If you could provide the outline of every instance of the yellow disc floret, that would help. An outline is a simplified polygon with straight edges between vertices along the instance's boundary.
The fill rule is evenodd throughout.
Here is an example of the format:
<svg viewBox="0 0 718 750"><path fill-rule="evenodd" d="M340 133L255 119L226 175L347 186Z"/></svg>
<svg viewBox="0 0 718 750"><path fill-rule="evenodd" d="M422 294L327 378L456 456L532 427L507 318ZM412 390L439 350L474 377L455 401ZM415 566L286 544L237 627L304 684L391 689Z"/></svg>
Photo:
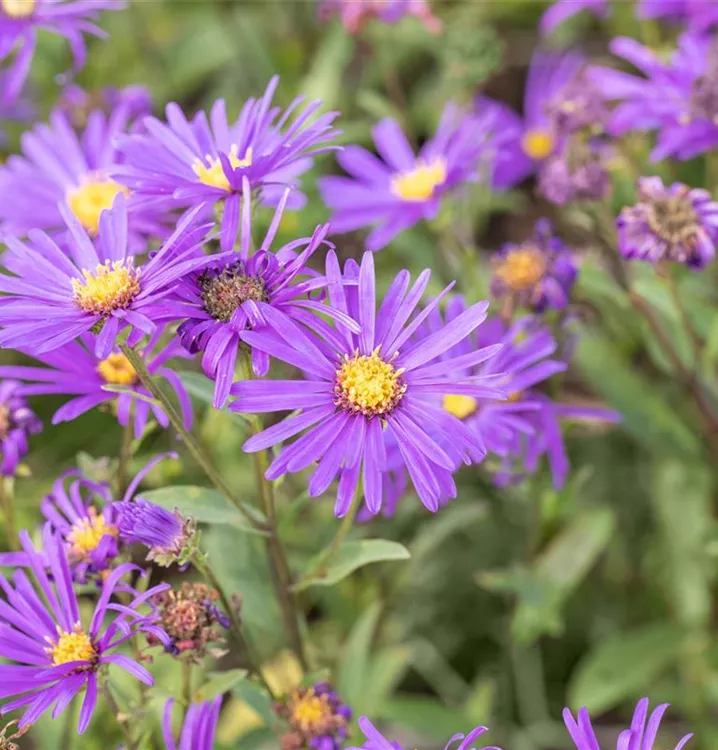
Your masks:
<svg viewBox="0 0 718 750"><path fill-rule="evenodd" d="M465 419L475 413L478 408L478 403L476 399L468 395L452 394L443 396L443 406L446 411L460 419Z"/></svg>
<svg viewBox="0 0 718 750"><path fill-rule="evenodd" d="M333 715L332 708L326 695L317 695L313 689L309 689L302 694L293 695L289 706L291 723L303 733L311 734L327 726Z"/></svg>
<svg viewBox="0 0 718 750"><path fill-rule="evenodd" d="M96 315L109 316L114 310L128 308L140 291L139 270L135 269L130 260L100 263L94 271L82 270L83 279L72 279L73 301L85 312Z"/></svg>
<svg viewBox="0 0 718 750"><path fill-rule="evenodd" d="M524 152L533 159L538 160L543 160L548 158L553 152L556 144L553 134L549 131L543 128L535 128L527 131L522 138L521 143Z"/></svg>
<svg viewBox="0 0 718 750"><path fill-rule="evenodd" d="M200 158L196 158L192 165L192 169L203 184L229 192L231 188L229 181L225 173L220 159L207 154L205 158L206 164ZM250 167L252 164L253 152L252 147L248 148L243 159L238 158L238 145L232 145L228 157L229 163L233 169Z"/></svg>
<svg viewBox="0 0 718 750"><path fill-rule="evenodd" d="M70 189L67 193L66 199L70 208L82 225L91 236L96 236L99 230L100 215L103 211L111 208L118 193L130 194L128 190L112 180L93 177L84 181L78 187Z"/></svg>
<svg viewBox="0 0 718 750"><path fill-rule="evenodd" d="M414 169L408 172L397 174L391 179L391 189L392 193L403 200L411 202L423 202L432 198L437 187L443 185L447 177L446 162L442 159L435 159L430 164L418 159Z"/></svg>
<svg viewBox="0 0 718 750"><path fill-rule="evenodd" d="M75 522L67 536L67 540L71 546L70 551L72 556L77 559L84 559L98 547L103 537L107 535L112 536L118 536L118 531L116 527L107 523L103 515L98 513L94 508L89 508L89 516Z"/></svg>
<svg viewBox="0 0 718 750"><path fill-rule="evenodd" d="M14 19L22 19L30 17L33 13L37 4L37 0L0 0L0 6L6 15Z"/></svg>
<svg viewBox="0 0 718 750"><path fill-rule="evenodd" d="M105 382L109 384L129 386L135 385L138 381L138 376L135 370L125 355L121 353L111 353L108 357L99 362L96 369Z"/></svg>
<svg viewBox="0 0 718 750"><path fill-rule="evenodd" d="M496 268L495 275L510 289L514 291L521 291L533 288L543 277L546 271L546 259L539 249L529 246L524 246L509 251Z"/></svg>
<svg viewBox="0 0 718 750"><path fill-rule="evenodd" d="M406 385L401 376L404 370L395 368L392 364L381 359L378 348L370 355L360 355L357 351L352 358L346 354L337 372L335 387L336 405L355 413L361 413L367 416L386 415L397 405L406 391Z"/></svg>
<svg viewBox="0 0 718 750"><path fill-rule="evenodd" d="M53 667L72 662L85 661L93 662L97 655L96 648L91 639L82 629L81 624L77 623L72 632L66 632L57 626L57 639L53 640L48 637L48 641L51 645L45 650L51 658Z"/></svg>

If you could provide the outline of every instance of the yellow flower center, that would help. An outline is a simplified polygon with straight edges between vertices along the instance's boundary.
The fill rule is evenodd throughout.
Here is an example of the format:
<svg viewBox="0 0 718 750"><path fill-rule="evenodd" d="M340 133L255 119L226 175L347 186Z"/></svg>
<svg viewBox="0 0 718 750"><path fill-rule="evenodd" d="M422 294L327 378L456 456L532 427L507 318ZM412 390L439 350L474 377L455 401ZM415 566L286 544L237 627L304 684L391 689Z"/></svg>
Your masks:
<svg viewBox="0 0 718 750"><path fill-rule="evenodd" d="M454 416L462 420L472 415L478 408L478 403L476 399L467 395L460 395L450 394L443 397L443 406L445 410Z"/></svg>
<svg viewBox="0 0 718 750"><path fill-rule="evenodd" d="M512 291L520 291L532 288L540 281L546 271L546 262L543 255L538 249L530 247L521 247L514 250L509 251L497 267L495 272L496 276L508 286Z"/></svg>
<svg viewBox="0 0 718 750"><path fill-rule="evenodd" d="M14 19L22 19L30 17L33 13L37 4L37 0L0 0L0 6L7 16Z"/></svg>
<svg viewBox="0 0 718 750"><path fill-rule="evenodd" d="M416 167L411 171L395 175L391 181L391 192L403 200L411 202L423 202L433 197L436 188L445 182L447 175L446 164L445 160L439 158L427 164L421 160L417 160Z"/></svg>
<svg viewBox="0 0 718 750"><path fill-rule="evenodd" d="M85 558L96 549L105 535L117 536L118 531L114 526L107 523L103 515L98 513L94 508L89 508L89 517L76 521L66 539L71 545L71 553L74 558L79 559Z"/></svg>
<svg viewBox="0 0 718 750"><path fill-rule="evenodd" d="M136 372L125 355L121 353L111 353L107 358L99 362L96 369L106 383L110 384L130 386L135 385L138 381L138 376Z"/></svg>
<svg viewBox="0 0 718 750"><path fill-rule="evenodd" d="M555 146L555 138L550 132L543 128L535 128L527 131L523 136L521 142L524 152L531 158L537 160L542 160L547 158L553 153Z"/></svg>
<svg viewBox="0 0 718 750"><path fill-rule="evenodd" d="M291 706L291 723L303 733L310 734L326 726L333 714L326 695L317 696L312 688L303 695L294 697Z"/></svg>
<svg viewBox="0 0 718 750"><path fill-rule="evenodd" d="M128 189L111 180L94 177L85 181L79 186L68 191L66 198L68 205L83 226L91 236L98 235L100 216L103 211L111 208L116 197L120 193L129 194Z"/></svg>
<svg viewBox="0 0 718 750"><path fill-rule="evenodd" d="M93 661L97 654L96 649L89 636L82 629L78 622L71 633L64 631L58 626L57 631L58 637L56 641L46 638L51 645L44 650L51 656L53 666L57 666L71 662L80 661Z"/></svg>
<svg viewBox="0 0 718 750"><path fill-rule="evenodd" d="M203 184L229 192L231 188L229 181L224 172L220 159L207 154L205 158L206 165L201 159L197 158L192 165L192 169ZM228 156L229 162L233 169L248 167L252 165L253 152L252 147L248 148L243 159L238 158L238 145L232 145Z"/></svg>
<svg viewBox="0 0 718 750"><path fill-rule="evenodd" d="M401 376L404 371L383 360L378 354L379 347L370 355L361 355L356 352L352 358L346 355L337 373L335 388L335 404L349 411L367 416L383 415L389 412L399 403L407 388Z"/></svg>
<svg viewBox="0 0 718 750"><path fill-rule="evenodd" d="M83 311L96 315L108 316L114 310L127 308L140 292L139 271L132 266L131 261L123 261L107 262L97 266L94 272L82 270L84 281L80 279L72 279L73 300Z"/></svg>

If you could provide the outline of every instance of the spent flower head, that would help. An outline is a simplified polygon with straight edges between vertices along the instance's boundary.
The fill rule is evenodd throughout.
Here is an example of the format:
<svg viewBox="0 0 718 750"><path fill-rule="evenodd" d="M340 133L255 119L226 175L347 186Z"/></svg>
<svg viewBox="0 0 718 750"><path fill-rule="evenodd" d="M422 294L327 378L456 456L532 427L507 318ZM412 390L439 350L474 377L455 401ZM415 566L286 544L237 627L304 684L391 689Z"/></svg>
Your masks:
<svg viewBox="0 0 718 750"><path fill-rule="evenodd" d="M275 704L274 711L289 724L290 729L281 736L281 750L341 750L348 734L348 725L352 717L352 710L343 703L329 682L321 681L309 687L300 687L294 690L282 701Z"/></svg>

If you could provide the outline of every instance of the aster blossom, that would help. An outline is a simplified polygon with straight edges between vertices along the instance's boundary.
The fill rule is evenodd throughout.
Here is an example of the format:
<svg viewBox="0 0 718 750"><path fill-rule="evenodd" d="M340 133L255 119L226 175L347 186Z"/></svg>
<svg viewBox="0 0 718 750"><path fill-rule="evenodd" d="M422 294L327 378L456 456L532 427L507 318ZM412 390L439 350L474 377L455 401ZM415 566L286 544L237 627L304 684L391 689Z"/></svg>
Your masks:
<svg viewBox="0 0 718 750"><path fill-rule="evenodd" d="M575 82L585 67L585 58L579 52L551 52L539 49L534 54L530 63L524 91L523 115L518 114L506 104L482 95L477 97L475 103L476 113L491 117L494 131L500 136L501 148L493 175L493 188L504 189L512 187L534 173L544 161L557 152L566 133L561 127L562 121L558 116L565 92L576 91Z"/></svg>
<svg viewBox="0 0 718 750"><path fill-rule="evenodd" d="M318 183L323 200L332 212L331 224L333 233L344 233L364 227L375 226L366 239L366 248L373 251L381 250L398 234L421 221L436 218L443 196L449 191L477 177L479 164L485 145L477 133L482 131L476 118L461 112L450 103L445 107L435 134L415 154L399 124L391 118L384 119L373 128L372 134L379 158L362 147L350 146L337 154L337 161L349 176L331 176L320 179Z"/></svg>
<svg viewBox="0 0 718 750"><path fill-rule="evenodd" d="M28 437L41 431L42 423L30 408L21 392L21 384L13 380L1 380L0 385L0 475L13 477L21 460L28 453Z"/></svg>
<svg viewBox="0 0 718 750"><path fill-rule="evenodd" d="M76 68L83 67L87 53L83 33L104 38L104 33L94 22L103 10L119 10L125 7L125 3L119 0L43 0L1 0L0 5L0 63L6 65L9 77L1 97L8 101L15 98L22 88L31 66L37 42L38 30L45 30L66 38L73 53Z"/></svg>
<svg viewBox="0 0 718 750"><path fill-rule="evenodd" d="M630 38L620 37L613 40L610 45L611 52L637 68L643 76L597 66L590 67L588 74L589 79L607 99L618 102L608 125L608 132L615 137L631 131L657 131L656 145L651 154L651 160L656 162L672 156L684 161L713 148L718 144L718 97L715 90L718 85L718 48L714 39L709 36L684 33L678 38L678 46L667 63L651 49Z"/></svg>
<svg viewBox="0 0 718 750"><path fill-rule="evenodd" d="M639 0L635 14L640 18L659 18L678 23L685 23L691 31L702 33L707 31L718 23L718 2L714 0Z"/></svg>
<svg viewBox="0 0 718 750"><path fill-rule="evenodd" d="M305 376L299 381L245 381L234 384L232 410L249 413L302 410L246 441L244 451L253 452L269 448L307 431L302 437L283 447L265 474L270 481L286 473L299 471L319 462L309 480L309 496L321 496L341 470L335 513L342 517L350 507L361 475L368 509L374 514L381 508L383 493L382 473L386 464L386 442L390 434L395 440L420 499L431 510L437 510L440 497L457 493L452 475L461 463L477 462L486 454L482 442L457 419L431 404L436 395L450 393L501 398L504 394L495 384L495 378L452 378L459 361L440 361L438 357L472 332L485 320L488 303L480 301L439 332L410 341L413 334L440 301L443 293L412 318L431 273L424 271L410 290L410 276L405 270L396 277L380 306L376 309L373 255L367 251L360 267L349 261L343 277L333 250L327 256L328 296L333 307L351 316L360 325L358 335L340 322L316 328L320 333L307 332L289 320L271 330L245 331L241 338L250 345L299 368ZM493 346L460 360L467 366L488 359L497 352ZM447 447L443 448L426 431L439 436Z"/></svg>
<svg viewBox="0 0 718 750"><path fill-rule="evenodd" d="M96 90L88 91L76 84L68 84L63 90L56 109L64 113L75 128L84 129L93 111L100 111L109 117L118 110L122 111L133 126L136 119L148 115L152 112L153 104L151 94L147 88L141 85L131 85L123 87L105 86Z"/></svg>
<svg viewBox="0 0 718 750"><path fill-rule="evenodd" d="M562 309L568 305L572 289L577 277L576 257L553 232L551 223L544 218L536 223L532 237L520 244L508 243L491 258L494 270L491 286L492 296L504 299L509 306L524 306L538 312L548 309Z"/></svg>
<svg viewBox="0 0 718 750"><path fill-rule="evenodd" d="M643 698L637 704L630 727L622 732L617 739L616 749L630 748L630 750L653 750L662 718L669 704L661 704L648 716L649 699ZM565 708L563 712L564 723L577 750L597 750L599 746L587 708L580 708L576 720L569 709ZM673 750L681 750L694 735L686 734L675 746Z"/></svg>
<svg viewBox="0 0 718 750"><path fill-rule="evenodd" d="M85 694L79 714L78 733L84 733L94 713L98 697L97 671L105 665L114 665L123 669L145 684L153 686L153 677L144 667L117 649L138 632L148 632L164 641L167 637L153 623L152 618L141 615L138 608L151 597L168 586L160 585L138 595L122 583L122 578L137 567L129 564L117 566L105 579L88 625L83 624L77 596L73 588L70 569L62 540L52 535L46 537L43 552L36 550L25 530L20 535L21 546L27 556L32 579L20 568L14 572L12 582L0 575L0 585L7 599L0 615L0 655L11 663L0 664L0 699L14 698L0 708L2 714L22 708L26 709L19 724L20 729L33 723L54 705L52 715L57 719L84 687ZM111 603L112 594L121 589L130 593L130 602L121 608Z"/></svg>
<svg viewBox="0 0 718 750"><path fill-rule="evenodd" d="M366 716L361 716L358 721L359 727L365 735L366 741L361 748L353 747L347 748L347 750L405 750L398 742L387 739L371 722ZM444 750L465 750L469 750L476 740L489 730L486 726L477 726L466 735L459 733L454 735L447 743ZM500 750L494 746L481 748L481 750ZM456 742L460 744L454 746Z"/></svg>
<svg viewBox="0 0 718 750"><path fill-rule="evenodd" d="M152 416L163 429L169 427L169 420L160 404L151 399L151 395L140 381L136 372L125 355L115 347L102 359L95 354L95 335L86 332L77 339L36 357L44 366L22 366L14 365L0 366L0 377L12 377L22 382L20 392L26 396L57 394L72 397L53 414L53 424L71 421L94 408L109 404L122 426L132 425L134 438L141 438ZM190 356L176 338L165 344L160 343L166 330L164 326L159 326L139 353L151 375L163 378L177 398L185 427L191 429L193 418L192 404L186 389L177 372L166 365L171 360ZM106 390L106 386L119 386L130 391L117 393Z"/></svg>
<svg viewBox="0 0 718 750"><path fill-rule="evenodd" d="M208 117L203 111L189 121L176 103L166 107L166 124L151 116L142 121L147 133L128 135L118 140L125 163L114 172L117 180L150 205L160 197L172 197L178 206L191 207L201 204L220 204L222 216L220 241L223 250L231 249L237 237L243 180L247 178L251 191L261 191L262 200L272 206L279 201L287 186L296 186L298 176L311 167L313 156L336 148L329 143L339 132L331 126L338 113L331 112L315 116L322 103L317 100L300 109L302 98L298 96L285 111L271 104L279 82L276 76L271 79L263 96L246 102L236 122L229 123L224 100L216 100ZM302 206L304 198L298 190L294 194L293 207Z"/></svg>
<svg viewBox="0 0 718 750"><path fill-rule="evenodd" d="M249 182L245 179L239 250L215 256L207 266L182 278L168 304L178 319L184 319L178 329L178 337L190 353L202 352L202 366L206 375L215 381L214 406L220 409L228 397L234 375L242 331L271 324L264 311L270 307L280 315L275 320L291 319L312 324L317 310L340 316L309 297L311 292L326 285L322 278L308 276L306 262L325 241L329 225L318 225L312 237L297 239L272 253L271 248L290 194L287 190L279 204L265 237L256 252L250 253L252 227ZM251 355L254 374L266 376L270 360L264 351L252 349Z"/></svg>
<svg viewBox="0 0 718 750"><path fill-rule="evenodd" d="M89 112L82 133L75 133L65 112L56 109L51 115L49 124L39 124L22 136L22 156L12 155L0 169L0 225L5 235L26 235L32 229L41 229L64 240L66 227L61 206L69 208L90 236L97 237L102 212L111 208L117 195L121 193L129 198L129 191L111 178L111 172L120 159L114 140L129 127L131 111L127 105L121 103L109 115L97 109ZM157 206L152 209L136 207L131 197L128 201L130 244L135 252L145 252L147 238L165 233L160 221L165 214Z"/></svg>
<svg viewBox="0 0 718 750"><path fill-rule="evenodd" d="M417 17L431 33L438 34L442 29L442 22L432 14L430 6L427 0L322 0L319 10L321 18L326 18L336 13L347 30L353 34L359 33L367 22L374 18L384 23L395 24L407 16Z"/></svg>
<svg viewBox="0 0 718 750"><path fill-rule="evenodd" d="M209 702L191 704L187 711L178 744L175 741L172 729L172 713L175 701L171 698L165 705L163 717L163 734L166 750L214 750L214 740L222 702L222 695Z"/></svg>
<svg viewBox="0 0 718 750"><path fill-rule="evenodd" d="M161 302L177 279L207 262L205 256L196 253L206 234L207 226L194 226L196 211L179 222L175 231L158 252L140 265L136 265L129 249L127 205L121 193L116 199L112 210L101 213L98 239L94 243L71 211L65 206L60 209L66 222L70 239L64 251L44 232L32 231L28 243L7 237L3 264L13 275L0 275L0 290L6 294L0 301L0 346L25 349L32 354L41 354L60 347L93 329L102 328L95 340L94 354L101 359L108 357L120 332L129 326L128 345L134 346L146 335L155 334L162 309Z"/></svg>
<svg viewBox="0 0 718 750"><path fill-rule="evenodd" d="M654 264L664 261L671 261L700 269L713 259L718 239L718 205L707 190L689 187L679 182L666 187L659 176L639 178L637 185L638 204L623 208L617 220L619 250L625 258L643 260Z"/></svg>

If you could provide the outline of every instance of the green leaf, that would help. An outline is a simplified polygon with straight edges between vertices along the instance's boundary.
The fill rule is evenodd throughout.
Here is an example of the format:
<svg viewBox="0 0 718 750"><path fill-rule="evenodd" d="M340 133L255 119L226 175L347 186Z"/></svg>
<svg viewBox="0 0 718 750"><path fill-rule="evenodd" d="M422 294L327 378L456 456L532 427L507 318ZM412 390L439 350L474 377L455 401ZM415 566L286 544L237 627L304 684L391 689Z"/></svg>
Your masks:
<svg viewBox="0 0 718 750"><path fill-rule="evenodd" d="M298 582L294 588L298 591L314 586L332 586L347 577L356 570L371 563L396 560L405 560L410 558L410 552L402 545L393 541L378 539L367 539L346 541L332 556L327 564L319 571L310 573L308 577ZM317 557L309 563L307 570L312 571L316 569Z"/></svg>
<svg viewBox="0 0 718 750"><path fill-rule="evenodd" d="M701 455L701 446L694 430L682 421L663 396L635 370L605 338L593 333L582 337L574 360L583 376L599 394L605 397L613 407L621 413L623 425L649 448L665 453L678 451L694 456Z"/></svg>
<svg viewBox="0 0 718 750"><path fill-rule="evenodd" d="M371 685L371 690L367 691L363 697L362 712L368 715L374 715L379 711L382 704L390 698L396 688L402 680L411 665L413 649L406 646L390 646L375 652L372 661L367 679L368 684Z"/></svg>
<svg viewBox="0 0 718 750"><path fill-rule="evenodd" d="M374 634L381 610L380 602L374 602L361 616L355 624L343 649L343 655L337 669L337 690L347 704L352 706L357 713L361 713L363 709L364 696L372 690L368 682L371 648Z"/></svg>
<svg viewBox="0 0 718 750"><path fill-rule="evenodd" d="M270 726L277 721L277 717L273 710L273 702L267 691L254 682L248 680L244 680L235 685L232 691L234 697L246 703Z"/></svg>
<svg viewBox="0 0 718 750"><path fill-rule="evenodd" d="M142 497L149 501L169 510L178 509L183 515L193 518L201 523L227 525L252 534L262 535L265 533L252 527L247 521L229 502L222 494L211 488L192 486L170 486L142 493ZM258 520L263 520L261 514L257 511Z"/></svg>
<svg viewBox="0 0 718 750"><path fill-rule="evenodd" d="M214 388L214 383L202 373L188 370L177 372L188 393L199 401L213 408ZM229 416L245 425L249 424L249 420L244 415L225 409L219 409L220 412Z"/></svg>
<svg viewBox="0 0 718 750"><path fill-rule="evenodd" d="M675 625L661 622L649 626L618 634L603 641L585 657L578 667L569 686L569 704L575 708L585 706L591 711L602 712L614 707L624 700L642 691L655 680L679 657L683 648L683 630Z"/></svg>
<svg viewBox="0 0 718 750"><path fill-rule="evenodd" d="M379 716L384 719L393 721L403 725L413 730L424 739L442 743L466 726L466 720L461 712L441 705L434 699L423 697L402 697L390 700L380 707Z"/></svg>
<svg viewBox="0 0 718 750"><path fill-rule="evenodd" d="M247 670L241 669L233 669L225 672L215 673L211 675L209 680L198 690L195 692L194 699L197 702L209 701L218 696L233 690L237 684L244 680L248 674Z"/></svg>
<svg viewBox="0 0 718 750"><path fill-rule="evenodd" d="M485 503L474 501L476 502L451 504L444 509L442 513L424 523L411 545L412 568L445 544L448 539L456 533L465 532L474 524L487 518L487 507Z"/></svg>

